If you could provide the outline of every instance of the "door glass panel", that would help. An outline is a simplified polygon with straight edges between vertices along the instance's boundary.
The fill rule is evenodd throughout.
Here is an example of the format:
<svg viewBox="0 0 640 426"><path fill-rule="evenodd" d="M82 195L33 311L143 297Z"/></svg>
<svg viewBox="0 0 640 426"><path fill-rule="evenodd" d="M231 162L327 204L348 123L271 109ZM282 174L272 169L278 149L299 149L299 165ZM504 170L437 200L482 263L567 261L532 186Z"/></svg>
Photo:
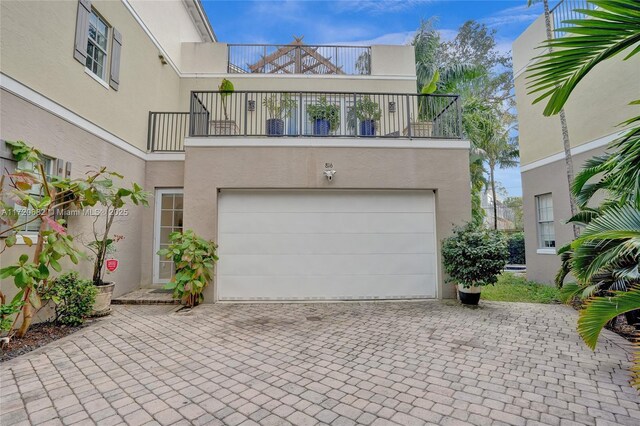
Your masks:
<svg viewBox="0 0 640 426"><path fill-rule="evenodd" d="M159 223L156 224L156 234L158 239L157 243L160 249L168 247L169 242L169 235L174 232L178 232L182 231L183 219L183 194L178 194L164 193L160 195L161 199L159 203L160 210L159 215ZM164 258L158 258L159 267L157 279L161 282L169 281L174 272L174 265L172 261L169 261Z"/></svg>

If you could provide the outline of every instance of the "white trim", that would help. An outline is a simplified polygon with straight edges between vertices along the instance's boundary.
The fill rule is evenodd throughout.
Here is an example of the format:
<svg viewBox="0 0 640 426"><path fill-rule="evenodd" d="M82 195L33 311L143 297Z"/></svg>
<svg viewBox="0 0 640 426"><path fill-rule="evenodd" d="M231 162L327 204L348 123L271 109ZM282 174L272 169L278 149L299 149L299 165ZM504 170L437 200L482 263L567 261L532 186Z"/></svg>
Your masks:
<svg viewBox="0 0 640 426"><path fill-rule="evenodd" d="M606 146L613 141L623 135L627 131L619 131L571 148L571 156L587 152L591 150ZM521 165L520 170L524 172L562 160L565 158L564 152L560 152L525 165Z"/></svg>
<svg viewBox="0 0 640 426"><path fill-rule="evenodd" d="M456 149L470 149L470 141L463 140L427 139L363 138L350 138L328 137L324 138L304 137L282 138L253 137L186 137L185 142L185 147L325 147L348 148L433 148Z"/></svg>
<svg viewBox="0 0 640 426"><path fill-rule="evenodd" d="M98 76L93 73L92 71L85 67L84 71L87 74L94 80L104 87L105 89L109 90L109 87L107 83Z"/></svg>
<svg viewBox="0 0 640 426"><path fill-rule="evenodd" d="M545 255L556 255L557 253L555 248L539 248L536 250L536 254Z"/></svg>
<svg viewBox="0 0 640 426"><path fill-rule="evenodd" d="M0 87L29 102L88 132L141 159L146 160L147 153L102 128L52 100L4 74L0 72Z"/></svg>
<svg viewBox="0 0 640 426"><path fill-rule="evenodd" d="M185 153L181 152L168 152L166 153L147 153L145 159L147 161L185 161Z"/></svg>
<svg viewBox="0 0 640 426"><path fill-rule="evenodd" d="M168 280L159 280L159 268L160 258L157 254L160 248L159 245L160 230L161 206L162 205L161 200L162 195L167 194L183 194L184 190L181 188L156 188L154 198L154 212L153 235L153 273L152 277L153 281L152 284L164 284L170 281Z"/></svg>

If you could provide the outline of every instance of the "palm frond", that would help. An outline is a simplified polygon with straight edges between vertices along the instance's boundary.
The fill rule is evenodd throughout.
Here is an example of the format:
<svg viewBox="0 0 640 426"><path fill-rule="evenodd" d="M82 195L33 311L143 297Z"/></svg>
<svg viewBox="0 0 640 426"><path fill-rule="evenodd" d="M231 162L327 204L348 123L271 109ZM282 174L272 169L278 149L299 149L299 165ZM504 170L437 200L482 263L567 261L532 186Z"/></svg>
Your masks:
<svg viewBox="0 0 640 426"><path fill-rule="evenodd" d="M635 310L640 309L640 288L636 287L626 292L615 292L613 296L607 297L597 297L588 301L584 309L580 312L578 322L578 332L590 349L595 349L599 335L603 327L610 321L619 315Z"/></svg>
<svg viewBox="0 0 640 426"><path fill-rule="evenodd" d="M563 107L571 93L589 71L601 62L629 50L626 60L640 51L640 15L637 11L637 1L633 0L589 1L596 6L598 10L578 9L574 10L586 18L566 21L574 26L564 27L558 30L569 34L564 36L546 41L543 46L550 51L538 57L539 61L528 67L529 90L531 94L538 93L535 103L549 98L543 114L547 116L557 114Z"/></svg>

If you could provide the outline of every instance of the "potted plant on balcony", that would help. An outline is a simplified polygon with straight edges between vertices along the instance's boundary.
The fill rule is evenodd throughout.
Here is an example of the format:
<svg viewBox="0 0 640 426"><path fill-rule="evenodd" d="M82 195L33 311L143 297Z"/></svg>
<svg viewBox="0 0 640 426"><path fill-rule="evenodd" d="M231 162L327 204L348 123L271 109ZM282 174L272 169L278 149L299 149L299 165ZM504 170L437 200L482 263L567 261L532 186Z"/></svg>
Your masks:
<svg viewBox="0 0 640 426"><path fill-rule="evenodd" d="M230 120L227 107L228 99L234 93L234 87L233 83L225 78L218 87L220 100L222 105L222 110L224 114L224 120L210 120L211 134L216 135L233 135L237 134L238 127L237 126L235 120Z"/></svg>
<svg viewBox="0 0 640 426"><path fill-rule="evenodd" d="M482 228L468 223L465 227L455 227L452 235L443 241L442 249L443 263L445 271L449 276L449 281L457 285L458 293L461 303L471 305L477 305L479 301L482 287L486 285L496 283L498 275L502 272L509 258L509 253L507 243L500 233Z"/></svg>
<svg viewBox="0 0 640 426"><path fill-rule="evenodd" d="M274 93L264 99L263 104L267 109L269 118L266 121L266 133L270 136L280 136L284 135L284 119L289 118L294 110L297 108L297 102L292 98L290 94L278 94Z"/></svg>
<svg viewBox="0 0 640 426"><path fill-rule="evenodd" d="M360 136L376 136L376 122L380 120L381 116L381 110L379 104L374 101L369 96L365 96L355 104L355 113L357 118L360 122Z"/></svg>
<svg viewBox="0 0 640 426"><path fill-rule="evenodd" d="M327 101L326 97L323 96L318 99L317 103L313 104L307 106L307 113L309 117L313 122L313 134L320 136L327 136L331 131L335 131L340 124L340 109L339 105L332 104Z"/></svg>

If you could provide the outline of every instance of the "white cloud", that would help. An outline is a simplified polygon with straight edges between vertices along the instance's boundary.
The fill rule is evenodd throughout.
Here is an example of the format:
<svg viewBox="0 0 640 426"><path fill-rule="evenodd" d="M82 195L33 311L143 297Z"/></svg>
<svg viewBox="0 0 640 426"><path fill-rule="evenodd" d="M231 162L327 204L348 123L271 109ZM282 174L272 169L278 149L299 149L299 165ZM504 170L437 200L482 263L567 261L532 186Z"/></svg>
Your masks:
<svg viewBox="0 0 640 426"><path fill-rule="evenodd" d="M542 12L542 8L541 4L535 4L528 8L525 3L524 5L504 9L485 18L479 20L479 22L483 23L490 27L502 27L508 25L518 24L524 22L532 22L539 17Z"/></svg>
<svg viewBox="0 0 640 426"><path fill-rule="evenodd" d="M338 9L342 11L353 11L364 12L372 14L391 13L410 9L421 4L432 2L433 0L340 0L336 3Z"/></svg>

